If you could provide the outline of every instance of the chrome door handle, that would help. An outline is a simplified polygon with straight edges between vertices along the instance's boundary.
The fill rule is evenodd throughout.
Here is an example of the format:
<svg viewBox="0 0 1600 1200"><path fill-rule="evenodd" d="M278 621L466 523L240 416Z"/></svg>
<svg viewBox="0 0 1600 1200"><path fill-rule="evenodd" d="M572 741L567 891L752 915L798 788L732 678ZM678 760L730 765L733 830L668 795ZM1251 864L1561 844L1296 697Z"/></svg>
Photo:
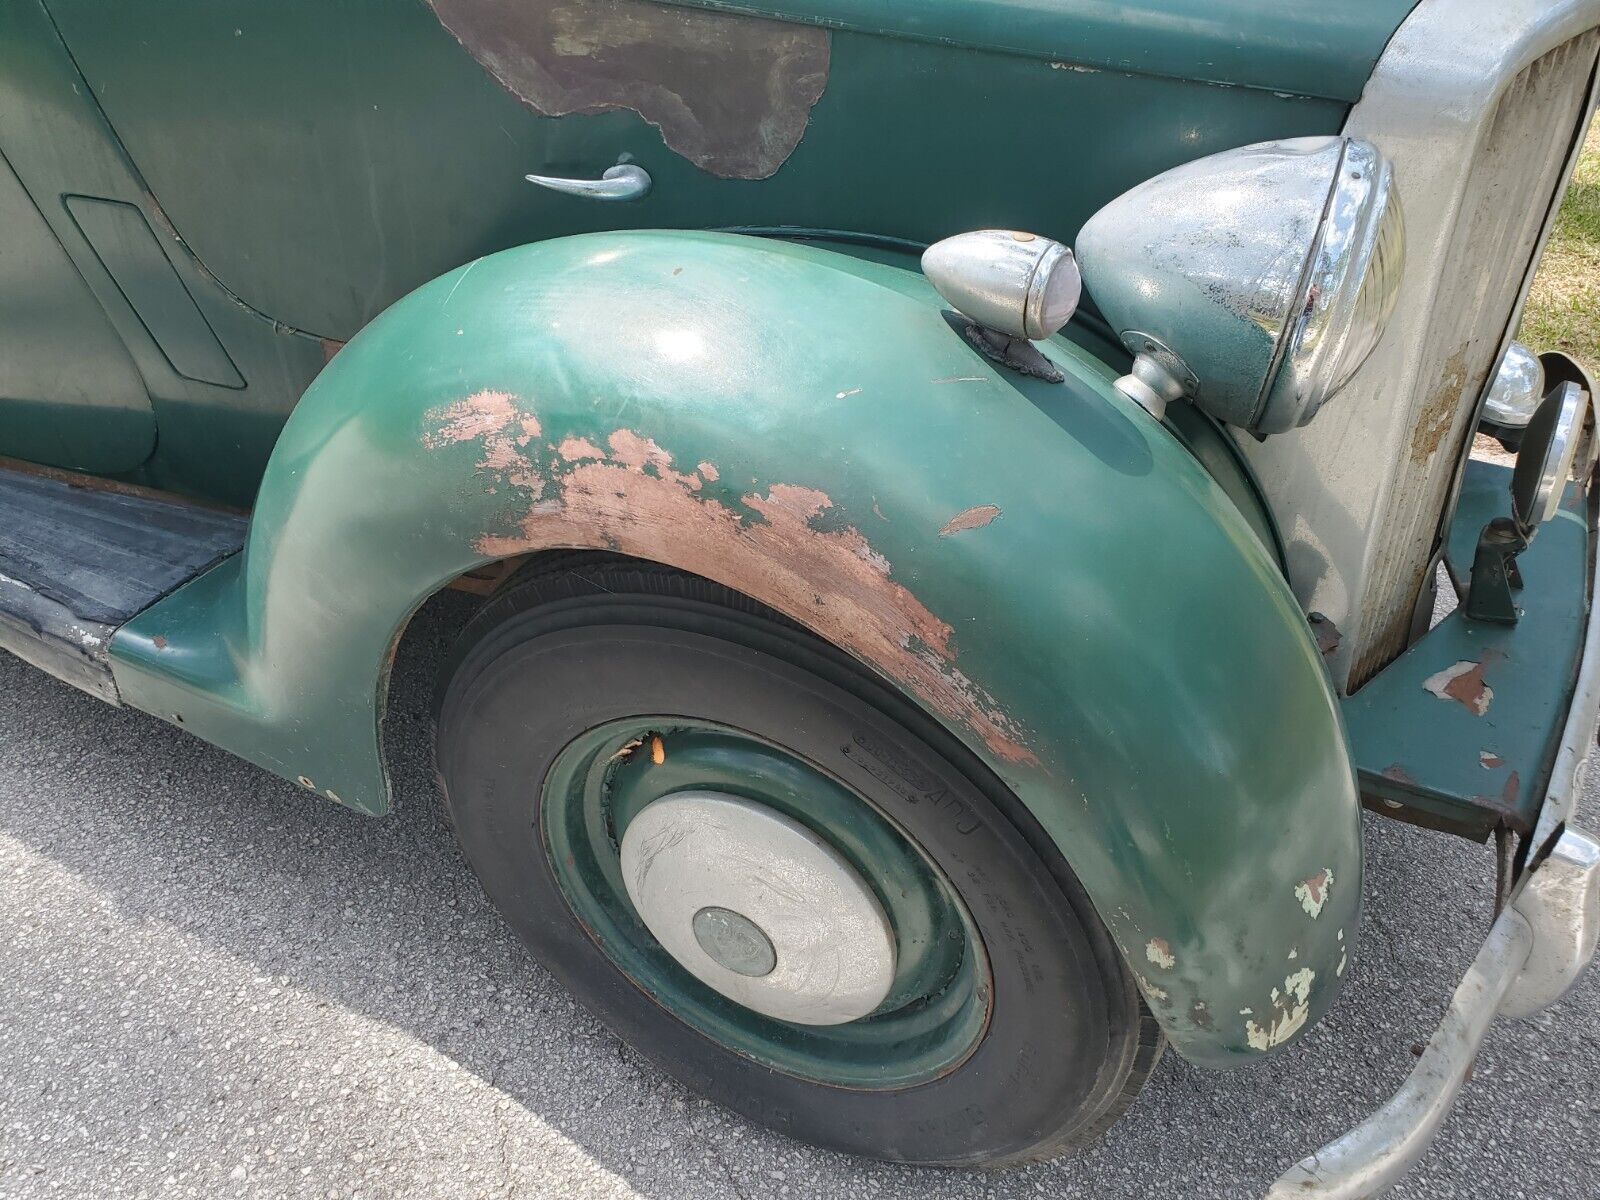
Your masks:
<svg viewBox="0 0 1600 1200"><path fill-rule="evenodd" d="M650 191L653 182L646 170L636 164L620 164L607 169L599 180L566 178L529 174L524 177L540 187L567 194L601 201L630 201L640 199Z"/></svg>

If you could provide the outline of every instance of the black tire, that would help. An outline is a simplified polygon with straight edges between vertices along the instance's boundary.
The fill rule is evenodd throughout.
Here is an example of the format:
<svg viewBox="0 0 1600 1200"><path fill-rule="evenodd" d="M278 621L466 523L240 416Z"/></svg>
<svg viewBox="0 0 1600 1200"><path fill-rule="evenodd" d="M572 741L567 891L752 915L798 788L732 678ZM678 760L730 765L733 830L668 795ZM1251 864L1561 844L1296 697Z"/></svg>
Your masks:
<svg viewBox="0 0 1600 1200"><path fill-rule="evenodd" d="M440 779L459 841L492 900L541 962L626 1042L690 1088L775 1130L837 1151L912 1163L990 1167L1047 1158L1092 1141L1123 1112L1155 1065L1163 1044L1125 965L1068 865L1024 807L978 759L914 705L842 653L746 597L676 570L611 555L564 553L530 563L467 626L440 683L437 754ZM719 1044L663 1007L612 962L569 906L540 839L541 782L563 746L601 723L642 713L676 713L722 723L776 743L844 783L898 825L953 884L982 938L993 980L988 1023L968 1057L936 1079L896 1090L857 1090L794 1077ZM878 763L913 763L960 802L943 808L909 799L845 751L859 734L885 750Z"/></svg>

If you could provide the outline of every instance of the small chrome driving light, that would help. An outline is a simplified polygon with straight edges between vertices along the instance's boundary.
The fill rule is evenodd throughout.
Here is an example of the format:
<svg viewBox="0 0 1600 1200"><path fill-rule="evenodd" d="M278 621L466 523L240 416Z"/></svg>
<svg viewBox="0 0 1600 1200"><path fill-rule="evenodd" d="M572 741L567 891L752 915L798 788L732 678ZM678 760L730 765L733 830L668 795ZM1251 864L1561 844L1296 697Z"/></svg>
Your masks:
<svg viewBox="0 0 1600 1200"><path fill-rule="evenodd" d="M1486 398L1481 418L1482 422L1499 430L1522 430L1528 425L1545 393L1545 373L1539 357L1520 342L1512 342L1505 352Z"/></svg>
<svg viewBox="0 0 1600 1200"><path fill-rule="evenodd" d="M1105 206L1084 225L1076 245L1085 283L1104 316L1136 357L1134 370L1118 382L1118 388L1157 415L1180 394L1221 420L1262 435L1304 426L1349 380L1373 350L1395 305L1404 257L1403 219L1389 164L1372 144L1361 139L1318 137L1261 143L1199 159L1146 181Z"/></svg>
<svg viewBox="0 0 1600 1200"><path fill-rule="evenodd" d="M1065 325L1077 308L1081 292L1081 280L1072 251L1062 243L1027 232L991 229L969 232L947 238L929 247L922 256L923 273L952 307L981 326L1013 338L1032 340L1047 338Z"/></svg>
<svg viewBox="0 0 1600 1200"><path fill-rule="evenodd" d="M1526 426L1511 485L1513 515L1524 536L1531 539L1538 526L1550 520L1556 513L1572 472L1582 434L1588 395L1576 382L1559 383L1541 402Z"/></svg>

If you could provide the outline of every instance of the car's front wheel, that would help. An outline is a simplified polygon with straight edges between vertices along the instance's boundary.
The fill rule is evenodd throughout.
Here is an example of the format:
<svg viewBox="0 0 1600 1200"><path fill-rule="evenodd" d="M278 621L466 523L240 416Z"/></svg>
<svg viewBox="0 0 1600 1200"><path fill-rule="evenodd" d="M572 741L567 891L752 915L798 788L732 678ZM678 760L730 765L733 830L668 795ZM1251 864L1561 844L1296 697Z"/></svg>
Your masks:
<svg viewBox="0 0 1600 1200"><path fill-rule="evenodd" d="M606 555L564 555L527 569L468 625L441 692L437 761L459 839L490 895L539 959L619 1035L689 1087L772 1128L837 1150L909 1162L990 1165L1049 1156L1091 1139L1120 1113L1152 1067L1161 1042L1114 947L1066 864L1016 800L985 767L926 715L849 658L745 597L667 568Z"/></svg>

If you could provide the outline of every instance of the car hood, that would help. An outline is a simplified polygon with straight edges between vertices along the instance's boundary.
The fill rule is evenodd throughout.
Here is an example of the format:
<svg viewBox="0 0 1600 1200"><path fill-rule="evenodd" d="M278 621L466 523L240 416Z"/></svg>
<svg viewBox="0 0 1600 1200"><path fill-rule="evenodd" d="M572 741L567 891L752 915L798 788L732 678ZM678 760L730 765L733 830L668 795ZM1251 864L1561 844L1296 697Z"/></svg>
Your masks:
<svg viewBox="0 0 1600 1200"><path fill-rule="evenodd" d="M1016 53L1093 70L1109 70L1255 88L1353 103L1358 99L1377 58L1417 0L1350 0L1331 4L1283 3L1279 0L1140 0L1116 4L1103 0L919 0L915 3L886 3L882 0L667 0L686 7L709 8L858 31Z"/></svg>

